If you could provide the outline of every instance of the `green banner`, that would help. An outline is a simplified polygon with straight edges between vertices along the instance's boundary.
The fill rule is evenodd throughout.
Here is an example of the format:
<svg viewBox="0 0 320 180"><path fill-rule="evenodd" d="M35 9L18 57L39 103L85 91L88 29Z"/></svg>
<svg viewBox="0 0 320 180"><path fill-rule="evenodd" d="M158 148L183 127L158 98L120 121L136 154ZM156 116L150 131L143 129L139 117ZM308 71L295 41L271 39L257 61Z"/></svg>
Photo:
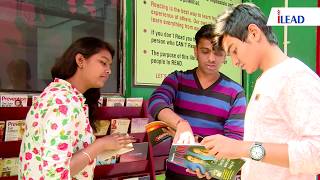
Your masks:
<svg viewBox="0 0 320 180"><path fill-rule="evenodd" d="M136 0L135 5L135 85L143 85L156 86L160 85L163 80L167 75L176 70L185 70L192 69L197 66L197 60L195 59L193 49L195 45L194 36L201 26L212 23L214 18L229 6L236 4L241 3L241 0ZM241 69L234 67L229 59L222 67L221 72L237 82L241 83L242 79Z"/></svg>

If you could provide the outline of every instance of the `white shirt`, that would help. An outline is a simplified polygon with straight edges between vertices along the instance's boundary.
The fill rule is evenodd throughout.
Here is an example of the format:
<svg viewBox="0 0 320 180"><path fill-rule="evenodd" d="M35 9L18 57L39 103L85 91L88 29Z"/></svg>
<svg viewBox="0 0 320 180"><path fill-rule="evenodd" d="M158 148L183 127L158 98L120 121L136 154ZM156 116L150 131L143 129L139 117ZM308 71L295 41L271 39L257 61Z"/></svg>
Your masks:
<svg viewBox="0 0 320 180"><path fill-rule="evenodd" d="M288 144L289 162L289 168L285 168L261 162L257 162L252 160L247 160L242 171L242 179L247 180L271 180L269 179L278 180L311 180L316 178L316 174L320 174L320 79L313 71L300 61L294 58L288 58L283 62L275 66L264 72L256 82L254 90L248 106L245 118L244 137L244 141L256 141L264 143L283 143Z"/></svg>

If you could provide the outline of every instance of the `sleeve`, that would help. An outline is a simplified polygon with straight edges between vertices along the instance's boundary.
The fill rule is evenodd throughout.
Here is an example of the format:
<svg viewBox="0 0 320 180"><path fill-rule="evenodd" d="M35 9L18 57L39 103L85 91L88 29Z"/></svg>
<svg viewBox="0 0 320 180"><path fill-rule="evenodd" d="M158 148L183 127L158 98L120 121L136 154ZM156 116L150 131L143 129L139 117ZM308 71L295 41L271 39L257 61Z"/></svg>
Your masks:
<svg viewBox="0 0 320 180"><path fill-rule="evenodd" d="M70 164L73 152L73 144L76 144L77 140L75 134L77 134L76 121L78 121L77 114L72 112L79 112L76 107L70 104L69 105L63 104L55 104L48 108L47 113L44 118L45 123L44 132L44 137L46 137L43 147L42 155L43 159L43 170L45 177L52 179L71 179L70 174Z"/></svg>
<svg viewBox="0 0 320 180"><path fill-rule="evenodd" d="M232 104L232 106L229 112L229 116L224 125L224 135L231 138L241 140L243 139L244 127L244 119L246 108L246 100L245 95L243 89L237 94L237 95L235 99Z"/></svg>
<svg viewBox="0 0 320 180"><path fill-rule="evenodd" d="M157 117L160 111L165 108L170 108L176 97L176 93L178 89L178 83L177 72L174 72L167 76L159 87L154 91L149 100L149 103L148 110L151 115L154 119L157 119Z"/></svg>
<svg viewBox="0 0 320 180"><path fill-rule="evenodd" d="M278 102L280 105L280 111L282 110L283 115L286 119L298 138L295 139L288 142L289 166L290 172L293 174L305 173L306 174L316 174L320 172L320 119L319 121L320 113L320 79L315 75L308 74L304 72L295 74L294 77L289 80L282 93Z"/></svg>

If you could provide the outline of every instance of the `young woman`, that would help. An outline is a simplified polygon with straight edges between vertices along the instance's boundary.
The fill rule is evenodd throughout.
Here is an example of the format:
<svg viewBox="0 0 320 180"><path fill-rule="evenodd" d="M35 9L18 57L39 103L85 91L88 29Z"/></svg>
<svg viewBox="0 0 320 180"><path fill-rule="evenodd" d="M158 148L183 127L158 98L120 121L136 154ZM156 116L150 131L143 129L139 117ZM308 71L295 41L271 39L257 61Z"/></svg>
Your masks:
<svg viewBox="0 0 320 180"><path fill-rule="evenodd" d="M46 87L39 97L30 109L26 119L26 129L21 146L20 157L19 179L92 179L95 165L95 157L100 153L104 151L119 149L133 142L133 138L118 134L103 137L96 140L93 134L94 122L94 113L97 107L100 94L99 88L103 87L105 82L111 73L111 65L114 52L112 46L105 42L93 37L85 37L76 41L67 49L63 55L56 63L51 71L54 81Z"/></svg>

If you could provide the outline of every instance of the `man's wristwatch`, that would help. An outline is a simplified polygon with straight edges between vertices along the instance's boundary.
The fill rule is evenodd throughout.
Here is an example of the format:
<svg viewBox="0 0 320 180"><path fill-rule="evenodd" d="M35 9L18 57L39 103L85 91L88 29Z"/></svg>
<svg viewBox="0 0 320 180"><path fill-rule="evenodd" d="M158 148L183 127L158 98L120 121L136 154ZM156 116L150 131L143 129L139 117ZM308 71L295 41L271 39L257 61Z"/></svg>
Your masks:
<svg viewBox="0 0 320 180"><path fill-rule="evenodd" d="M253 160L257 161L261 161L265 156L266 152L265 153L265 149L262 145L262 143L258 142L256 142L251 146L250 151L250 158Z"/></svg>

